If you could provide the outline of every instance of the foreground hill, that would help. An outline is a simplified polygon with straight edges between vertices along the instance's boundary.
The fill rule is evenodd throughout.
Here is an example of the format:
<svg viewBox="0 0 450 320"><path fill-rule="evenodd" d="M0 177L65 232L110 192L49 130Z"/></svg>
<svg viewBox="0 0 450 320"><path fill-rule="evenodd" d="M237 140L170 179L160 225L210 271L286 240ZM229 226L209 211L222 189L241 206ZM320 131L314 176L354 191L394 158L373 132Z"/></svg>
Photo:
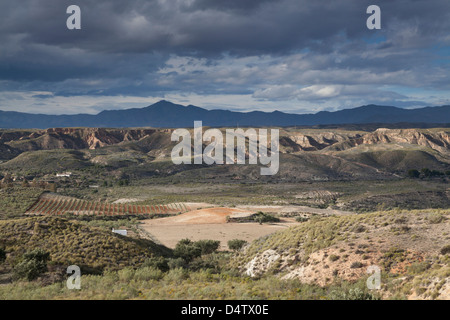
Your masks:
<svg viewBox="0 0 450 320"><path fill-rule="evenodd" d="M227 252L207 254L194 260L187 266L176 265L165 269L156 264L142 266L138 264L97 275L83 275L81 290L67 290L63 279L48 285L41 281L27 282L21 281L0 285L0 299L203 299L343 299L354 300L377 299L450 299L450 210L405 211L397 210L386 212L377 212L361 215L350 215L335 217L314 217L301 224L256 240L236 253ZM59 219L32 221L39 226L33 228L21 223L17 226L0 224L4 233L6 227L20 233L26 244L32 244L35 229L40 229L38 235L45 234L45 227L51 224L55 228L66 225ZM379 268L381 275L381 290L369 290L366 284L368 267ZM97 252L99 260L126 256L130 251L121 252L116 243L116 252ZM46 246L41 242L46 249L55 247L55 242ZM52 257L58 258L57 250L52 249ZM78 226L70 226L71 232L78 230ZM81 241L81 249L88 245ZM62 232L54 232L53 237ZM8 247L8 253L13 247Z"/></svg>
<svg viewBox="0 0 450 320"><path fill-rule="evenodd" d="M75 115L54 115L32 114L0 111L0 128L40 128L63 127L177 127L192 126L194 121L202 120L204 125L217 127L224 126L281 126L331 124L382 123L399 123L403 122L418 123L448 123L450 119L450 106L430 107L415 109L405 109L389 106L370 105L333 112L324 111L314 114L290 114L277 111L271 112L236 112L225 110L208 110L191 105L187 106L178 105L164 100L144 108L120 110L103 111L96 115L81 114Z"/></svg>
<svg viewBox="0 0 450 320"><path fill-rule="evenodd" d="M339 280L355 281L366 276L368 267L377 266L381 272L384 295L388 297L394 294L398 297L417 298L450 299L450 210L405 211L397 210L386 212L377 212L368 214L321 218L314 218L302 224L252 242L235 260L234 265L239 266L242 272L253 277L259 277L265 274L276 274L283 279L297 279L304 283L327 286Z"/></svg>
<svg viewBox="0 0 450 320"><path fill-rule="evenodd" d="M138 240L125 237L95 227L91 227L78 222L54 217L44 216L46 217L34 217L0 221L0 247L5 249L7 256L6 264L13 264L23 254L28 251L39 248L49 252L53 264L68 266L74 264L79 266L84 270L98 273L105 269L115 270L130 266L139 266L148 258L167 254L171 251L148 240Z"/></svg>

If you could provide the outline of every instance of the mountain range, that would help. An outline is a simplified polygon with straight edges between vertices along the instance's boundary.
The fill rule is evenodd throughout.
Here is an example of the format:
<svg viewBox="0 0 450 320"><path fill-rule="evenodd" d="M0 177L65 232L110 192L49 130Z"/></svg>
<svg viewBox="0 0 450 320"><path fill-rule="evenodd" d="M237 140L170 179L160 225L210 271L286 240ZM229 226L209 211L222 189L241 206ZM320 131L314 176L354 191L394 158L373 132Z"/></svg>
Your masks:
<svg viewBox="0 0 450 320"><path fill-rule="evenodd" d="M450 106L427 107L415 109L406 109L390 106L369 105L332 112L324 111L313 114L291 114L278 111L270 112L253 111L249 112L240 112L225 110L208 110L191 105L185 106L162 100L148 107L119 110L106 110L94 115L87 114L65 115L55 115L35 114L7 111L0 111L0 128L32 128L41 129L59 127L113 127L117 128L130 127L154 127L165 128L192 127L194 121L203 121L204 126L220 127L231 126L295 126L357 124L377 123L381 124L406 123L450 124Z"/></svg>

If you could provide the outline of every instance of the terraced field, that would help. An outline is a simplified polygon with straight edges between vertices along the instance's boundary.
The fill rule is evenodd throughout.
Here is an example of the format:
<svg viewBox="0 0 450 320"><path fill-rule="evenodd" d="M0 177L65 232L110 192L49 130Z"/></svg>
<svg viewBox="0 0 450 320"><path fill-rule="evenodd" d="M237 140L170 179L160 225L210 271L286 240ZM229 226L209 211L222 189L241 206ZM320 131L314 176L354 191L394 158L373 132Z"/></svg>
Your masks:
<svg viewBox="0 0 450 320"><path fill-rule="evenodd" d="M66 214L83 215L102 215L106 216L125 215L133 215L176 214L186 212L191 210L190 206L183 203L176 203L165 205L136 205L125 203L116 204L104 202L88 201L75 198L46 193L39 197L39 198L26 212L27 215L57 215L57 216Z"/></svg>

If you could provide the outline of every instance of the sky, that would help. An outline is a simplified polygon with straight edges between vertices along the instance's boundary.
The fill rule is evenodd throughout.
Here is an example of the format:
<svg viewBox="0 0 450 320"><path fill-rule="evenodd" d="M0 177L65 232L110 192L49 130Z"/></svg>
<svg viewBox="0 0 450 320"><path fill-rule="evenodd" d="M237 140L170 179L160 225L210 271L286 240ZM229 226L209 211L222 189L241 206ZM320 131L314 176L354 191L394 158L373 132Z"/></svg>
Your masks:
<svg viewBox="0 0 450 320"><path fill-rule="evenodd" d="M293 113L314 113L325 110L332 111L372 104L412 108L450 104L450 0L166 0L0 0L0 110L50 114L98 113L103 110L141 108L163 99L185 105L191 104L208 109L225 109L237 111L281 111ZM70 30L66 27L67 7L74 4L81 8L81 30ZM381 29L369 30L366 25L368 6L375 4L381 8Z"/></svg>

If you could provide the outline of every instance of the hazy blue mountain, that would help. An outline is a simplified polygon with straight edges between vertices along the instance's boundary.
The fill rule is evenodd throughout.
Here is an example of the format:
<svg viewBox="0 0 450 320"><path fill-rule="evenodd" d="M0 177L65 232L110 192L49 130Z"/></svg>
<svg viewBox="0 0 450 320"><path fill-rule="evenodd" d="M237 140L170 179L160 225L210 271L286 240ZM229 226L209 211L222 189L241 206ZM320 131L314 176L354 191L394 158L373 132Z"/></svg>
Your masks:
<svg viewBox="0 0 450 320"><path fill-rule="evenodd" d="M122 110L115 110L103 111L96 115L83 114L71 115L47 115L0 111L0 128L40 128L65 127L192 127L195 120L202 120L204 126L281 126L304 125L347 124L386 123L450 123L450 106L430 107L415 109L405 109L389 106L370 105L333 112L322 111L315 114L290 114L277 111L271 112L237 112L225 110L208 110L191 105L187 106L178 105L163 100L144 108L137 108Z"/></svg>

